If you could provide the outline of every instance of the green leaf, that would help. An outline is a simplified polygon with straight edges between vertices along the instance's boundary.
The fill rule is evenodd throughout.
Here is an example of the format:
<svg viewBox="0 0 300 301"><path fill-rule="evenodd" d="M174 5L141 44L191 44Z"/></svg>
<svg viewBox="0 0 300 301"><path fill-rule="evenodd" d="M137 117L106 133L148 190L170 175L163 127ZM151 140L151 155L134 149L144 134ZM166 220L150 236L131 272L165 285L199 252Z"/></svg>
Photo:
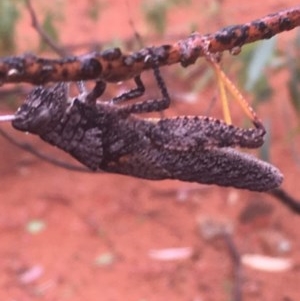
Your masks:
<svg viewBox="0 0 300 301"><path fill-rule="evenodd" d="M167 22L167 14L169 9L175 6L183 5L187 5L191 3L191 1L189 0L154 0L150 1L148 0L144 0L142 4L142 10L148 23L158 34L162 35L165 33Z"/></svg>
<svg viewBox="0 0 300 301"><path fill-rule="evenodd" d="M11 0L0 0L0 51L6 53L12 52L14 50L15 46L15 34L16 24L19 17L19 12L17 7L17 3L21 1Z"/></svg>
<svg viewBox="0 0 300 301"><path fill-rule="evenodd" d="M108 3L102 1L96 0L91 0L86 12L87 16L93 21L95 22L99 20L104 10L108 7Z"/></svg>
<svg viewBox="0 0 300 301"><path fill-rule="evenodd" d="M248 66L246 74L246 78L245 89L249 91L252 91L257 83L257 82L261 80L264 71L270 61L270 59L274 56L276 43L277 38L272 38L272 39L260 42L259 44L254 50Z"/></svg>
<svg viewBox="0 0 300 301"><path fill-rule="evenodd" d="M259 157L263 160L269 162L270 162L270 158L271 140L271 124L270 120L267 120L264 124L266 131L267 132L265 137L265 141L261 148L259 150Z"/></svg>
<svg viewBox="0 0 300 301"><path fill-rule="evenodd" d="M158 0L154 1L144 1L143 4L142 8L145 15L146 20L151 27L158 33L162 35L165 31L166 27L166 23L167 11L169 6L168 1L165 1Z"/></svg>
<svg viewBox="0 0 300 301"><path fill-rule="evenodd" d="M294 109L297 113L300 118L300 66L299 57L298 57L300 53L300 32L298 29L296 38L294 42L295 54L293 55L288 55L287 60L287 67L289 71L289 75L290 75L288 82L288 88L291 102Z"/></svg>

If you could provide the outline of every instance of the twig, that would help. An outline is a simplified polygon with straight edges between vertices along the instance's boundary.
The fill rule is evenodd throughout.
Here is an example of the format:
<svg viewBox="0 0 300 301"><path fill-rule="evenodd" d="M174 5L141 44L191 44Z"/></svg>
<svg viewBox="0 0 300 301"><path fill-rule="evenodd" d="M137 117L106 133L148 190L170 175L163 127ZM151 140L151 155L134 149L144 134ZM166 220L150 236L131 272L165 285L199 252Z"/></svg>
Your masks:
<svg viewBox="0 0 300 301"><path fill-rule="evenodd" d="M92 171L87 168L82 166L78 166L71 164L69 164L46 155L40 152L34 148L34 147L27 143L18 141L15 139L1 128L0 129L0 135L1 135L11 143L16 146L28 152L45 161L53 165L69 170L83 172L89 173L93 173Z"/></svg>
<svg viewBox="0 0 300 301"><path fill-rule="evenodd" d="M66 56L68 54L67 53L62 47L58 46L56 42L46 33L39 23L35 12L32 6L31 1L32 0L25 0L25 3L30 14L32 24L33 28L37 31L42 39L58 54L62 57Z"/></svg>
<svg viewBox="0 0 300 301"><path fill-rule="evenodd" d="M134 40L138 41L139 47L144 47L144 44L141 36L139 32L138 32L132 19L132 16L130 12L130 7L129 2L130 1L126 0L126 6L129 18L129 25L131 26L132 30L134 33Z"/></svg>
<svg viewBox="0 0 300 301"><path fill-rule="evenodd" d="M240 255L236 246L230 234L229 234L225 231L224 231L221 236L222 236L225 242L228 249L229 254L232 261L233 266L234 282L232 296L232 300L235 301L242 301L242 267Z"/></svg>
<svg viewBox="0 0 300 301"><path fill-rule="evenodd" d="M1 115L0 118L0 122L4 122L11 121L15 119L16 119L15 115Z"/></svg>
<svg viewBox="0 0 300 301"><path fill-rule="evenodd" d="M75 57L71 57L60 59L48 59L31 55L8 57L0 59L0 79L1 83L15 82L30 82L35 84L39 84L48 82L89 80L94 79L102 80L108 82L116 82L133 78L141 74L144 70L148 70L152 68L152 63L148 60L149 52L148 48L144 48L136 52L129 54L123 54L119 48L114 48L101 52L97 52ZM281 32L290 30L300 25L300 7L295 7L290 9L284 10L244 24L226 27L212 34L202 35L198 33L194 33L186 39L181 40L173 44L169 44L153 47L152 51L159 59L159 65L163 66L180 63L185 67L194 63L200 57L206 55L207 50L211 53L221 52L227 50L234 50L241 47L245 44L264 39L268 39Z"/></svg>
<svg viewBox="0 0 300 301"><path fill-rule="evenodd" d="M299 214L300 214L300 201L295 199L284 190L285 189L280 188L276 188L268 192L267 193L279 200L282 203L294 212L294 213Z"/></svg>
<svg viewBox="0 0 300 301"><path fill-rule="evenodd" d="M25 95L29 91L28 89L23 87L24 86L18 86L16 85L12 87L7 87L6 89L0 90L0 100L4 100L3 99L8 97L17 95L21 94Z"/></svg>

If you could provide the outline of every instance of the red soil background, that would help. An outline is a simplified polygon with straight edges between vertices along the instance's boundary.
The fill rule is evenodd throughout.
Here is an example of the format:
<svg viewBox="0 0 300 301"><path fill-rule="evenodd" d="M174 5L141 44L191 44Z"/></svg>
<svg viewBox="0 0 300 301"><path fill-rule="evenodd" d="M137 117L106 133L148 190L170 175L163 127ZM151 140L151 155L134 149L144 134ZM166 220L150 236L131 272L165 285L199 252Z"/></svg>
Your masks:
<svg viewBox="0 0 300 301"><path fill-rule="evenodd" d="M12 145L0 136L0 234L0 300L126 300L147 301L170 300L230 300L234 283L232 260L223 239L205 240L199 229L200 221L209 220L213 223L224 223L233 227L232 238L240 254L251 253L291 259L293 268L279 272L267 272L243 266L242 288L244 300L299 300L300 260L300 218L269 195L233 189L171 181L153 182L116 175L104 174L93 175L73 172L50 165ZM197 30L204 34L232 24L243 23L282 9L297 5L298 1L238 1L234 0L214 1L221 9L215 16L211 10L213 1L192 1L191 5L176 7L169 11L166 37L147 40L153 34L146 23L140 9L141 1L128 0L129 8L123 0L108 1L98 21L93 21L87 17L87 12L96 1L62 1L61 11L65 18L59 22L61 45L131 39L134 31L128 22L131 18L148 45L171 41L190 34L190 24L196 24ZM272 127L271 160L286 175L282 187L299 199L299 135L290 142L287 132L295 129L297 124L296 115L290 104L286 84L289 73L285 70L269 75L274 91L272 101L258 107L262 120L269 120ZM200 92L196 102L191 103L179 101L181 93L191 93L191 84L176 75L182 71L178 65L162 69L174 101L172 107L168 110L167 115L204 115L209 105L209 100L215 96L216 86ZM38 38L36 32L31 28L28 13L24 8L17 29L18 53L36 50ZM164 261L151 258L148 252L154 249L176 248L191 247L194 254L184 259ZM6 130L20 140L26 140L45 153L73 162L65 155L42 142L38 138L20 133L5 125ZM281 50L294 39L296 30L280 34L278 43ZM41 221L45 228L35 233L27 229L35 221ZM37 1L33 1L41 19L45 9ZM291 247L284 251L278 246L284 241L288 241ZM240 112L234 109L234 117L239 123L243 119ZM109 93L120 93L119 86L111 85ZM154 88L147 91L149 96L158 93ZM7 113L10 109L1 106L2 114ZM221 118L220 104L215 114ZM151 75L145 79L151 87ZM198 68L192 66L193 73Z"/></svg>

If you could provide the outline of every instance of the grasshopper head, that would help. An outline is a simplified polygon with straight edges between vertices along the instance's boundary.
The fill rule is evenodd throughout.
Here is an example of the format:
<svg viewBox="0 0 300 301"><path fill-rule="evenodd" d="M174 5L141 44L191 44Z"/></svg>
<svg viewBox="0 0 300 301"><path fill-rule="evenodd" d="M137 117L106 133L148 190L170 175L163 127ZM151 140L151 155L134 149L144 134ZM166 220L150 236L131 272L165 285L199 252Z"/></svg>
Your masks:
<svg viewBox="0 0 300 301"><path fill-rule="evenodd" d="M20 107L15 114L15 118L12 122L13 127L19 130L28 132L36 134L41 134L54 127L61 118L65 111L67 106L68 94L67 83L60 83L49 88L45 88L40 86L33 89L27 97L24 102Z"/></svg>

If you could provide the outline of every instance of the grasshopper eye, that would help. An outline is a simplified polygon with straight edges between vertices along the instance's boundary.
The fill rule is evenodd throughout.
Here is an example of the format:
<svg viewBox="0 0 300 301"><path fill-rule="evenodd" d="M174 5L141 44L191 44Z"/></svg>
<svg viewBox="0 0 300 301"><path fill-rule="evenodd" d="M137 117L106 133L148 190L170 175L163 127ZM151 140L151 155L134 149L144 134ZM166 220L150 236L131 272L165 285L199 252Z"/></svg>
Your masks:
<svg viewBox="0 0 300 301"><path fill-rule="evenodd" d="M12 122L13 127L19 130L26 131L30 130L29 129L29 125L28 124L30 116L30 107L25 103L20 106L15 114L15 118Z"/></svg>
<svg viewBox="0 0 300 301"><path fill-rule="evenodd" d="M51 112L45 107L40 107L36 109L34 116L28 116L29 122L29 126L30 128L28 130L34 133L34 132L38 133L43 131L44 128L48 125L51 120L51 116L52 116Z"/></svg>
<svg viewBox="0 0 300 301"><path fill-rule="evenodd" d="M35 108L30 108L27 104L23 104L16 113L16 119L12 121L12 124L16 129L33 133L41 133L49 123L51 120L51 113L46 106L42 106Z"/></svg>

